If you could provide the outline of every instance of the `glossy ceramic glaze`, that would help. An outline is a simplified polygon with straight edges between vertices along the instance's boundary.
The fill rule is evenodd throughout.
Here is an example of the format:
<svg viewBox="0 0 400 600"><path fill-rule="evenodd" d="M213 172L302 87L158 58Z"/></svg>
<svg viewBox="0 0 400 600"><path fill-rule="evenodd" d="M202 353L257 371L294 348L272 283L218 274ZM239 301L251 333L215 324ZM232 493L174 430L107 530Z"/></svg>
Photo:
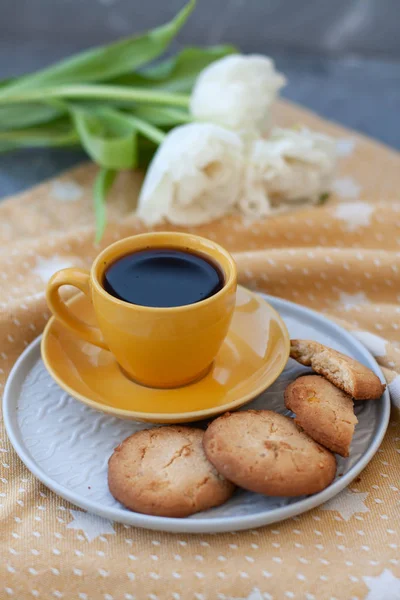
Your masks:
<svg viewBox="0 0 400 600"><path fill-rule="evenodd" d="M88 342L110 350L124 371L136 381L149 386L166 388L184 385L201 377L210 367L227 333L234 309L237 277L235 262L228 252L216 243L201 237L182 233L161 233L137 235L118 241L101 252L94 262L90 274L80 269L64 269L55 274L48 283L47 300L53 314L78 336ZM149 248L172 248L194 252L203 255L216 262L223 271L225 283L221 290L209 298L193 304L169 308L157 308L131 304L113 297L105 291L102 284L104 272L116 259L130 253ZM63 285L73 285L86 294L92 301L96 318L89 326L83 315L72 314L61 299L57 290Z"/></svg>
<svg viewBox="0 0 400 600"><path fill-rule="evenodd" d="M239 407L258 395L273 383L285 367L289 354L289 336L285 325L276 311L260 296L238 286L234 314L228 333L209 372L201 379L191 384L174 389L160 389L141 386L124 375L111 353L84 341L57 319L51 318L44 332L41 346L43 360L49 372L62 388L74 397L99 410L127 419L164 423L172 423L199 420ZM68 303L68 310L90 324L96 323L91 303L86 296L79 294Z"/></svg>

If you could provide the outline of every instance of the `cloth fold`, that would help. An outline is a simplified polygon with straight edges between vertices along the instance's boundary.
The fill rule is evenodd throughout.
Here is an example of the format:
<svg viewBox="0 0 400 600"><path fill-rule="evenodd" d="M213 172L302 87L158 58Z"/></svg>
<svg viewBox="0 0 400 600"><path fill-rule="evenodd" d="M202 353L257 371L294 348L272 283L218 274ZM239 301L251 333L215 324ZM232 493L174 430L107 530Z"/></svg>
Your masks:
<svg viewBox="0 0 400 600"><path fill-rule="evenodd" d="M398 153L283 101L276 110L276 122L281 126L304 125L335 136L341 160L333 194L326 204L276 216L258 222L233 215L207 225L188 229L215 240L234 253L243 285L302 304L319 311L351 331L377 359L387 380L393 405L392 418L384 443L375 458L351 487L319 509L275 526L234 534L199 536L181 536L138 530L89 515L51 493L28 472L14 452L0 422L0 598L30 599L129 600L176 598L206 600L280 598L385 600L388 588L400 599L400 564L397 545L399 508L400 410L400 162ZM94 244L91 190L96 170L93 165L84 165L0 204L0 388L21 351L40 333L49 316L44 294L47 279L58 269L69 266L88 267L100 249L118 238L149 230L132 214L143 175L125 172L118 179L108 206L109 226L100 247ZM155 229L183 230L166 225Z"/></svg>

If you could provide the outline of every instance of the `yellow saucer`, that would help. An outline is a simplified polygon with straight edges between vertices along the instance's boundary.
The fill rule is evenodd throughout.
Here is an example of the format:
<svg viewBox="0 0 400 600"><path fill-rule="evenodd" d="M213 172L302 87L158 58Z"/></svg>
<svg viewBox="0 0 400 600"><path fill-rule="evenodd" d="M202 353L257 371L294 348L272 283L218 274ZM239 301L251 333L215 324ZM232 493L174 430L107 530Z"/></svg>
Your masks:
<svg viewBox="0 0 400 600"><path fill-rule="evenodd" d="M93 408L120 418L157 423L176 423L205 419L239 407L253 399L272 384L283 371L289 356L290 342L286 326L278 314L262 297L238 286L235 312L229 332L209 373L199 381L183 387L174 389L157 389L144 387L133 382L122 373L111 353L81 340L53 317L48 323L43 334L41 345L42 358L48 371L58 384L72 396ZM94 317L90 302L80 293L69 301L70 310L85 321L94 324Z"/></svg>

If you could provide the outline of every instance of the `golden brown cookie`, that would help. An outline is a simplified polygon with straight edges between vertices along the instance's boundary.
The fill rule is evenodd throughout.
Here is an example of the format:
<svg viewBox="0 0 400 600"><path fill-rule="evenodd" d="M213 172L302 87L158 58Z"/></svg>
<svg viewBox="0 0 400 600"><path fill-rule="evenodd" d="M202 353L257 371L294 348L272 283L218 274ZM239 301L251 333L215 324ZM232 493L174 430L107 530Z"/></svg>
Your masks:
<svg viewBox="0 0 400 600"><path fill-rule="evenodd" d="M288 386L285 391L285 404L287 408L296 414L295 420L310 437L330 450L347 458L354 431L355 425L358 421L354 413L352 398L323 377L315 375L310 376L302 376Z"/></svg>
<svg viewBox="0 0 400 600"><path fill-rule="evenodd" d="M291 347L290 356L305 366L309 366L317 373L322 375L337 387L341 389L357 400L376 399L380 397L384 391L386 386L382 384L380 380L372 370L355 360L335 350L325 346L317 342L309 340L291 340Z"/></svg>
<svg viewBox="0 0 400 600"><path fill-rule="evenodd" d="M294 420L274 412L265 410L250 410L234 413L228 413L218 418L210 424L204 435L203 442L206 455L220 473L229 480L246 489L259 493L272 496L296 496L316 493L327 487L334 480L336 469L336 462L333 454L318 444L298 428Z"/></svg>
<svg viewBox="0 0 400 600"><path fill-rule="evenodd" d="M184 517L220 505L230 498L234 490L234 485L223 478L206 458L202 444L204 432L199 429L181 426L173 426L142 430L125 439L115 450L109 461L108 474L108 483L110 491L115 498L129 509L146 514L173 517Z"/></svg>

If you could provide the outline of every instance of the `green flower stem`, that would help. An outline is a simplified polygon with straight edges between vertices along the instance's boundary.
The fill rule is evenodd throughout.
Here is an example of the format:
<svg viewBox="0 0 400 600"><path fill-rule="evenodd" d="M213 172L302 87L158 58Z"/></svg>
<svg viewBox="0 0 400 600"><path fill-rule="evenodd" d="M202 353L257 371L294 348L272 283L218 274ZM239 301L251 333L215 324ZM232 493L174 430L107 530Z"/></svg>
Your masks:
<svg viewBox="0 0 400 600"><path fill-rule="evenodd" d="M29 90L15 94L0 94L0 105L5 104L15 104L38 101L46 102L53 99L60 98L79 99L129 101L150 104L163 104L188 108L190 98L186 95L172 93L168 92L137 88L128 88L124 86L104 85L79 85L63 85L52 88L48 88Z"/></svg>
<svg viewBox="0 0 400 600"><path fill-rule="evenodd" d="M73 129L65 130L59 129L55 126L54 128L30 128L12 131L0 132L0 152L6 150L8 144L11 149L29 147L52 147L73 146L79 144L79 137Z"/></svg>
<svg viewBox="0 0 400 600"><path fill-rule="evenodd" d="M114 182L116 175L116 171L114 170L102 168L97 174L94 185L94 194L93 198L94 202L94 208L96 224L96 231L95 242L98 243L101 241L106 225L107 218L106 215L106 197Z"/></svg>
<svg viewBox="0 0 400 600"><path fill-rule="evenodd" d="M135 116L126 116L125 118L131 122L136 128L138 132L142 133L143 135L157 144L161 144L163 141L166 135L163 131L151 124Z"/></svg>
<svg viewBox="0 0 400 600"><path fill-rule="evenodd" d="M78 135L74 132L51 132L48 134L45 129L24 129L8 132L0 132L0 141L25 142L41 140L51 143L52 137L61 139L65 139L65 143L77 143L79 139Z"/></svg>

